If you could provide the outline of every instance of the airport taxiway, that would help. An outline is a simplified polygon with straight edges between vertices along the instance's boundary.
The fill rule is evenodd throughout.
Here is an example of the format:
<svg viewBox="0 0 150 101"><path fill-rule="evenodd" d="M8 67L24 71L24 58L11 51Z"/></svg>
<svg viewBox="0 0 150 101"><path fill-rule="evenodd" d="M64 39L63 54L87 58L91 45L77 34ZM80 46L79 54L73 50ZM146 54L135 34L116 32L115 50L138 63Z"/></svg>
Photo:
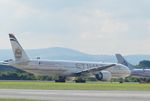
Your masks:
<svg viewBox="0 0 150 101"><path fill-rule="evenodd" d="M83 90L85 91L77 90L32 90L14 89L1 89L0 92L0 98L5 98L22 99L35 99L51 101L150 101L150 92L146 91L95 91Z"/></svg>

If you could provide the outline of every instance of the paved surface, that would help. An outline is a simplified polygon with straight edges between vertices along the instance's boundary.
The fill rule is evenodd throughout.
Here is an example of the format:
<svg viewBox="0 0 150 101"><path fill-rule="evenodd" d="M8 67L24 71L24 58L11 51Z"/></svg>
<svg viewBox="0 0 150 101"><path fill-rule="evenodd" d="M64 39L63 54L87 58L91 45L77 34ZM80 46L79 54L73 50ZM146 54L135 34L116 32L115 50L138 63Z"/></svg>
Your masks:
<svg viewBox="0 0 150 101"><path fill-rule="evenodd" d="M0 92L0 98L15 98L32 99L36 99L52 101L150 101L150 92L140 91L91 91L85 90L87 91L73 90L74 91L70 90L25 90L7 89L1 89Z"/></svg>

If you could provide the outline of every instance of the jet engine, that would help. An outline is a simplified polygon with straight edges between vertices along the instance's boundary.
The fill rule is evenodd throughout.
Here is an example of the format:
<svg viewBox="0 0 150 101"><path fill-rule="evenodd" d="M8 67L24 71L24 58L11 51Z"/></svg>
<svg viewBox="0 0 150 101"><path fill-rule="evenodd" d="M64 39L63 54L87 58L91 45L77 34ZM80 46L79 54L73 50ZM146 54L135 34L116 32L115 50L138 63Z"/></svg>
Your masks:
<svg viewBox="0 0 150 101"><path fill-rule="evenodd" d="M102 71L97 74L95 74L96 79L100 81L107 81L111 80L112 77L110 72L108 71Z"/></svg>

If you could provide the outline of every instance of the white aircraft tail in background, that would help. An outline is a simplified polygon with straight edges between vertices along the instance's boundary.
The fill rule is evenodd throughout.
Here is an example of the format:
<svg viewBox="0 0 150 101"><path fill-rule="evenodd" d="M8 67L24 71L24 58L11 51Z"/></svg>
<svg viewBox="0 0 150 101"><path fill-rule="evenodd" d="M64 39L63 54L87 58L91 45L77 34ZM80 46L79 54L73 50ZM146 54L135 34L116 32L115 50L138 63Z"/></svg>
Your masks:
<svg viewBox="0 0 150 101"><path fill-rule="evenodd" d="M118 63L122 64L126 66L131 70L137 68L135 66L131 64L127 61L126 61L122 55L120 54L115 54L117 59Z"/></svg>
<svg viewBox="0 0 150 101"><path fill-rule="evenodd" d="M135 66L131 64L127 61L125 60L121 54L116 54L116 56L118 63L122 64L128 67L131 71L131 76L139 78L150 78L150 69L137 69L136 66Z"/></svg>

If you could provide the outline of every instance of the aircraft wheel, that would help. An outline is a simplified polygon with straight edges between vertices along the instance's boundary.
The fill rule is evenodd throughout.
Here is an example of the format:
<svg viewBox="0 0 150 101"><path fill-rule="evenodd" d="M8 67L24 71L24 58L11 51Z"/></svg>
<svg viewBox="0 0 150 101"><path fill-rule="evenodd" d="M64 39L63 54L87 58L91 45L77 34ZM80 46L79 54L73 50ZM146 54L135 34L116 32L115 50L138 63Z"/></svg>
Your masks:
<svg viewBox="0 0 150 101"><path fill-rule="evenodd" d="M58 80L55 80L55 82L66 82L66 78L61 76L60 75Z"/></svg>
<svg viewBox="0 0 150 101"><path fill-rule="evenodd" d="M119 81L119 83L124 83L124 79L122 78L120 78Z"/></svg>
<svg viewBox="0 0 150 101"><path fill-rule="evenodd" d="M86 83L86 80L80 79L74 81L77 83Z"/></svg>

